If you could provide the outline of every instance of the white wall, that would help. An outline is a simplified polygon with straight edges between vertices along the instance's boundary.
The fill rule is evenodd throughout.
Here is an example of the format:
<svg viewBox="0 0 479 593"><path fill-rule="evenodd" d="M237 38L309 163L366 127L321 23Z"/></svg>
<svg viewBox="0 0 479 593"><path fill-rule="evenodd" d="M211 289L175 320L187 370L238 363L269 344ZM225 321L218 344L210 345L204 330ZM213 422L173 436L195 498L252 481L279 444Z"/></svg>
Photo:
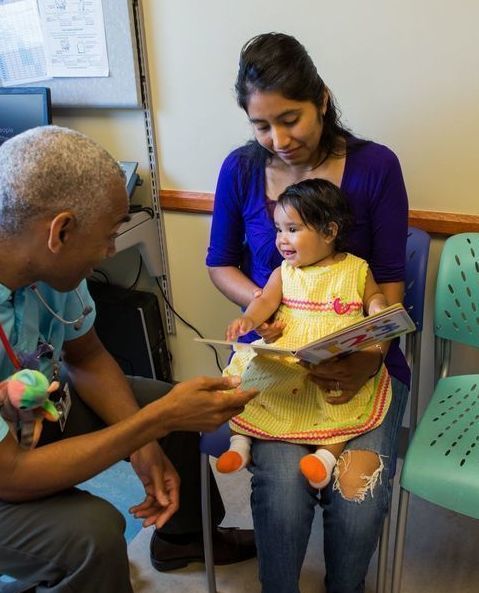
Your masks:
<svg viewBox="0 0 479 593"><path fill-rule="evenodd" d="M407 0L386 2L378 0L344 0L340 3L321 0L244 0L237 2L222 0L143 0L154 107L159 145L162 188L213 191L219 166L227 152L251 137L245 117L235 103L233 87L241 44L257 33L274 30L295 34L306 46L343 111L345 122L357 133L391 146L401 159L412 208L477 214L475 193L479 184L477 139L479 135L479 53L476 40L479 11L478 0ZM208 336L220 337L228 320L238 311L210 286L203 262L208 239L210 217L166 212L165 221L174 304L181 314ZM142 118L127 112L69 115L63 120L99 139L122 160L139 160L146 171ZM170 341L177 380L200 373L215 373L214 357L206 348L192 343L193 332L177 322L178 333ZM431 269L436 265L442 241L435 241ZM428 353L431 345L429 336L426 346Z"/></svg>

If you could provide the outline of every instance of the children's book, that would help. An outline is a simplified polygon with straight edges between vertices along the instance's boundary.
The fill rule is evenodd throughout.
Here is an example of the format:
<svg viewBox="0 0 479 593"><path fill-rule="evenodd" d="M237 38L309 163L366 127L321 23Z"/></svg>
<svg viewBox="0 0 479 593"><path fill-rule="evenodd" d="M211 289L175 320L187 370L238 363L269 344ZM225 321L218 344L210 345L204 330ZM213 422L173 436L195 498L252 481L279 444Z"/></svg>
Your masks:
<svg viewBox="0 0 479 593"><path fill-rule="evenodd" d="M196 341L208 344L232 347L238 351L252 348L259 355L290 356L315 364L333 357L344 356L352 352L360 350L380 341L386 341L416 330L414 323L402 305L398 303L390 306L375 314L366 317L338 331L332 333L318 340L309 343L295 350L275 346L275 344L249 344L220 340L195 338Z"/></svg>

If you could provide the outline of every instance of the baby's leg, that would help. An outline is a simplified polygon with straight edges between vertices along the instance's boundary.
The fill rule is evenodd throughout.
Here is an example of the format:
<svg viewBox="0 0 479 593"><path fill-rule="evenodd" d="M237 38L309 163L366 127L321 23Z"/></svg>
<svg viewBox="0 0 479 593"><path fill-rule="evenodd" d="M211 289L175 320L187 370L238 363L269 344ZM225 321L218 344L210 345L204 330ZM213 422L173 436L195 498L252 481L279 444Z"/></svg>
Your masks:
<svg viewBox="0 0 479 593"><path fill-rule="evenodd" d="M300 461L300 470L314 488L322 489L330 482L333 469L336 464L337 459L344 449L346 442L328 445L319 446L314 453L304 456Z"/></svg>
<svg viewBox="0 0 479 593"><path fill-rule="evenodd" d="M241 435L233 432L230 441L230 448L218 458L216 464L217 470L222 473L230 473L238 471L244 468L250 462L250 456L251 438L244 435Z"/></svg>

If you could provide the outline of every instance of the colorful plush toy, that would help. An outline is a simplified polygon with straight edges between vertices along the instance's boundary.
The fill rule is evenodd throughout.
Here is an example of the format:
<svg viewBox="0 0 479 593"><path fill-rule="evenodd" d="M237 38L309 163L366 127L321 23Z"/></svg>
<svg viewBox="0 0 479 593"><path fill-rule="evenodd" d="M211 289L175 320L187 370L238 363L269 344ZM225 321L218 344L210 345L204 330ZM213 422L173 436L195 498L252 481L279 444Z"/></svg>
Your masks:
<svg viewBox="0 0 479 593"><path fill-rule="evenodd" d="M15 373L6 380L0 383L0 414L9 425L10 430L22 447L27 449L35 447L41 435L43 419L56 422L59 418L58 411L49 399L49 394L57 390L60 384L56 381L50 383L45 375L37 370L24 369Z"/></svg>

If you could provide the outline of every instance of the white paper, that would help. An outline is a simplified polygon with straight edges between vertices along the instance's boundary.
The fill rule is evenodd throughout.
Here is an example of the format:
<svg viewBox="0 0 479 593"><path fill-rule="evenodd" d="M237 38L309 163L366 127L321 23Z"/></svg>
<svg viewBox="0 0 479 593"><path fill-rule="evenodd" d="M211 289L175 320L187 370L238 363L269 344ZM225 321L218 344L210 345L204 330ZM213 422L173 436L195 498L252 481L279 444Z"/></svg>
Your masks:
<svg viewBox="0 0 479 593"><path fill-rule="evenodd" d="M40 19L45 39L49 67L54 77L107 77L109 73L109 68L106 44L103 10L101 0L39 0Z"/></svg>
<svg viewBox="0 0 479 593"><path fill-rule="evenodd" d="M46 59L44 42L41 28L36 0L21 0L5 3L0 0L0 85L7 86L28 83L49 78L48 63Z"/></svg>

